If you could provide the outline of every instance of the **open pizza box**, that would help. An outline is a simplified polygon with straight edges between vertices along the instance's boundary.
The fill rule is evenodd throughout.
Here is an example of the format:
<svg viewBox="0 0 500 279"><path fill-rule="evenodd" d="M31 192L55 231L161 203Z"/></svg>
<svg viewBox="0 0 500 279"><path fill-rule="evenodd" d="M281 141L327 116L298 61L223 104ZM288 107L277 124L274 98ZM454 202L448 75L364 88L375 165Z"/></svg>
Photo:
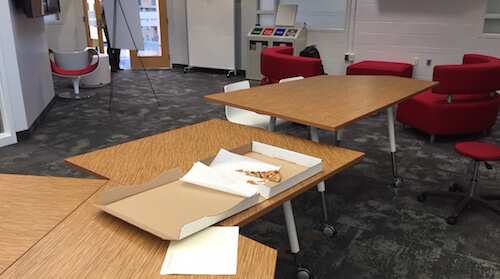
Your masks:
<svg viewBox="0 0 500 279"><path fill-rule="evenodd" d="M248 208L258 203L259 197L258 193L248 197L244 197L208 188L195 185L179 180L183 175L183 171L179 168L175 168L162 174L154 180L144 184L135 186L120 186L99 194L103 205L94 205L106 212L165 240L179 240L184 238L214 224Z"/></svg>
<svg viewBox="0 0 500 279"><path fill-rule="evenodd" d="M99 194L103 205L94 205L102 210L135 226L166 240L180 240L205 228L234 215L264 200L260 195L267 198L275 195L314 175L322 170L322 160L314 157L256 142L252 143L230 150L230 152L261 161L265 163L279 166L282 177L280 182L269 181L246 189L236 189L242 191L234 191L221 185L210 184L201 186L186 181L187 174L183 176L183 171L178 168L165 172L154 180L144 184L135 186L120 186ZM218 158L214 156L197 162L208 166Z"/></svg>
<svg viewBox="0 0 500 279"><path fill-rule="evenodd" d="M259 183L257 186L258 191L262 197L268 199L288 189L306 179L322 171L322 160L314 157L254 141L253 142L231 150L230 152L236 154L275 166L280 166L281 179L279 182L267 181L264 183ZM217 169L224 172L229 175L240 169L245 170L245 162L238 161L238 158L227 156L220 158L219 162L215 162L219 156L223 155L223 150L217 155L199 161L208 166L215 168L214 163L217 163ZM225 166L221 166L220 161L229 162ZM203 184L190 180L189 182L200 185ZM250 180L254 179L251 177L246 177Z"/></svg>

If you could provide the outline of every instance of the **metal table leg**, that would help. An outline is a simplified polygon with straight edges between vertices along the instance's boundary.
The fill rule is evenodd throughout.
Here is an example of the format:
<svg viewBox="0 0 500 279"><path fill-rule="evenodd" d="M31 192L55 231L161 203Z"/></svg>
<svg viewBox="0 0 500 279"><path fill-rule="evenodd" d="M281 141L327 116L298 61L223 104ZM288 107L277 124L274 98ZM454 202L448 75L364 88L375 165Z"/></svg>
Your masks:
<svg viewBox="0 0 500 279"><path fill-rule="evenodd" d="M396 153L395 133L394 122L393 108L392 106L387 108L388 129L389 135L389 140L391 156L392 163L393 177L393 183L394 187L401 187L403 184L403 179L399 177L397 172Z"/></svg>
<svg viewBox="0 0 500 279"><path fill-rule="evenodd" d="M269 123L268 130L274 132L275 130L276 122L276 118L274 117L270 117L270 121Z"/></svg>
<svg viewBox="0 0 500 279"><path fill-rule="evenodd" d="M300 258L299 254L300 250L299 242L296 228L295 223L291 201L289 200L283 204L283 207L286 225L292 255L293 255L297 268L297 278L303 279L307 279L311 278L311 274L308 269L301 266L300 262ZM273 132L275 130L276 118L274 117L270 117L270 121L269 123L268 130Z"/></svg>
<svg viewBox="0 0 500 279"><path fill-rule="evenodd" d="M300 255L299 257L300 248L295 223L291 201L289 200L283 204L283 208L285 217L287 231L291 250L291 252L294 258L295 263L297 267L297 278L302 278L307 279L311 277L309 270L301 266L300 261Z"/></svg>
<svg viewBox="0 0 500 279"><path fill-rule="evenodd" d="M335 228L328 223L328 219L326 202L325 195L325 185L324 181L320 182L317 186L318 192L321 194L323 211L324 219L324 226L322 231L325 236L330 237L331 237L337 233ZM319 142L319 138L317 128L315 127L310 127L310 131L311 141L315 142Z"/></svg>
<svg viewBox="0 0 500 279"><path fill-rule="evenodd" d="M341 138L342 140L343 131L344 131L343 129L339 129L339 130L335 132L335 136L336 140L335 142L335 146L340 146Z"/></svg>

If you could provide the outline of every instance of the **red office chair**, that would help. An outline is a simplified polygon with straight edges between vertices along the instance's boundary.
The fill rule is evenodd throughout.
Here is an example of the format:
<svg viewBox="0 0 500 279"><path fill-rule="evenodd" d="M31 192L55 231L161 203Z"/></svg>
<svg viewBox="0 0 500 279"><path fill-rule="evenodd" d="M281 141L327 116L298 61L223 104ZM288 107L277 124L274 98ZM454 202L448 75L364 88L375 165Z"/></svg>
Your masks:
<svg viewBox="0 0 500 279"><path fill-rule="evenodd" d="M70 92L65 92L58 95L59 97L77 99L88 98L95 94L87 92L80 94L79 87L80 78L90 74L96 70L99 62L99 56L96 50L91 48L84 51L70 52L57 52L49 49L49 56L51 64L52 73L55 75L71 79L74 89L74 94Z"/></svg>
<svg viewBox="0 0 500 279"><path fill-rule="evenodd" d="M491 166L486 161L500 161L500 147L490 144L478 142L463 142L465 143L460 143L455 146L455 151L460 154L475 160L473 175L470 182L468 192L465 192L464 187L456 183L449 187L449 192L443 191L427 191L420 194L416 199L421 202L425 201L428 196L432 196L448 198L458 198L460 199L453 212L447 219L448 224L453 225L456 223L458 218L464 209L472 205L477 205L487 209L500 215L500 207L498 203L500 199L500 193L496 195L478 195L475 191L478 181L478 170L480 163L484 161L487 168L491 170Z"/></svg>

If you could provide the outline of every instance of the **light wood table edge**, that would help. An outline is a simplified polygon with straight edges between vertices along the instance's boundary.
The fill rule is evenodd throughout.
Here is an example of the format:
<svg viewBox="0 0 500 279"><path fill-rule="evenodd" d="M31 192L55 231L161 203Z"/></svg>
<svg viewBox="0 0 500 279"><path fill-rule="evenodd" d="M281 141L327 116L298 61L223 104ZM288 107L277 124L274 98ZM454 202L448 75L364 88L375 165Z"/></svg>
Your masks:
<svg viewBox="0 0 500 279"><path fill-rule="evenodd" d="M381 111L398 104L410 98L423 92L438 86L438 82L430 87L427 88L419 91L407 97L391 103L378 109L373 110L372 112L367 113L362 116L356 118L342 125L340 125L334 130L332 131L336 131L344 128L361 120L366 118L368 116ZM316 128L320 128L322 127L318 127Z"/></svg>
<svg viewBox="0 0 500 279"><path fill-rule="evenodd" d="M48 236L55 233L62 228L61 224L74 218L75 212L81 210L85 210L82 208L94 203L89 200L96 198L103 189L108 190L120 186L120 183L110 180L103 180L103 184L94 191L76 207L45 234L28 249L0 273L0 278L11 275L11 268L18 269L16 263L26 261L33 249L37 246L46 246L47 242ZM254 258L257 256L262 258L263 254L255 255L252 253L265 251L266 257L274 261L274 264L266 266L272 277L257 277L260 279L275 278L276 267L277 263L278 250L262 243L249 237L239 234L238 237L238 257L242 257L250 253L250 256ZM236 275L163 275L162 278L241 278L241 275L237 273ZM170 241L161 239L132 225L113 216L109 216L120 221L118 223L123 223L142 232L155 238L164 243L166 242L167 248ZM238 260L238 265L245 265L245 261ZM101 211L97 214L107 214ZM249 247L244 249L244 246Z"/></svg>
<svg viewBox="0 0 500 279"><path fill-rule="evenodd" d="M288 116L268 111L261 110L256 108L250 107L244 105L233 103L229 104L221 100L212 98L227 93L218 93L206 95L204 96L204 100L214 103L220 104L247 110L266 115L298 123L309 126L315 127L320 129L332 131L334 132L346 127L367 117L368 116L381 111L399 103L412 97L423 92L433 88L439 85L437 81L431 86L416 92L413 94L407 97L391 103L377 109L375 109L361 116L355 118L341 125L335 126L336 127L327 126L302 120L303 119ZM267 86L271 86L274 84L266 85Z"/></svg>
<svg viewBox="0 0 500 279"><path fill-rule="evenodd" d="M293 187L261 203L251 207L224 220L216 224L223 226L244 226L257 219L278 207L287 201L292 199L302 194L315 186L319 183L325 181L333 176L358 163L365 157L364 153L359 152L359 155L356 159L321 178L313 178L318 175L311 177L315 180L309 182L309 186L304 187L289 195L286 193L294 191ZM100 178L108 179L89 170L76 165L70 162L66 161L66 164L90 175L94 175ZM270 201L273 203L264 209L259 211L258 206ZM253 214L253 215L244 218L238 221L235 221L235 216L243 216L246 214ZM255 213L252 211L258 211ZM111 181L115 180L110 179Z"/></svg>
<svg viewBox="0 0 500 279"><path fill-rule="evenodd" d="M67 159L70 159L74 157L69 157L71 158L65 158L64 163L68 166L84 173L92 176L97 179L107 180L111 180L110 178L103 176L97 173L79 166L80 165L75 164Z"/></svg>
<svg viewBox="0 0 500 279"><path fill-rule="evenodd" d="M11 267L19 260L25 256L28 252L48 235L62 223L70 216L81 207L92 197L102 190L102 188L106 186L109 181L108 179L83 178L79 178L83 179L102 180L102 185L100 186L94 191L87 196L87 198L83 199L81 203L68 213L65 217L61 219L50 229L27 249L15 260L7 266L4 270L0 272L0 277L4 273ZM42 177L49 178L63 178L65 177L46 176ZM6 175L18 176L18 174L1 174ZM38 176L32 175L25 175L28 177L36 177ZM78 178L66 177L72 179L76 179Z"/></svg>

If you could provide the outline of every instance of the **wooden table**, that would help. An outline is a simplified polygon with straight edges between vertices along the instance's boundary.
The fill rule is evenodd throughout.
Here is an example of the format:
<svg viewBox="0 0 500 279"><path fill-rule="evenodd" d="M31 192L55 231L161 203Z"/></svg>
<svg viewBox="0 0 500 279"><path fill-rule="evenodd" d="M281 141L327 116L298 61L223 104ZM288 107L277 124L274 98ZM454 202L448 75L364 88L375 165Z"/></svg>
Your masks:
<svg viewBox="0 0 500 279"><path fill-rule="evenodd" d="M327 76L323 75L292 82L262 86L233 92L208 95L203 98L208 101L231 106L269 115L273 118L279 118L311 126L312 138L317 139L317 128L333 131L338 131L347 126L382 110L387 108L390 145L393 167L394 184L399 187L403 181L398 177L395 156L396 149L394 127L393 106L408 98L438 85L436 82L389 76Z"/></svg>
<svg viewBox="0 0 500 279"><path fill-rule="evenodd" d="M81 183L75 179L39 178L45 182L43 189L30 186L34 180L37 186L38 178L26 178L19 175L9 187L2 187L3 193L13 192L6 197L15 198L14 202L25 208L37 207L40 212L26 211L33 214L33 218L26 216L22 218L25 222L18 221L10 225L24 228L18 232L23 234L34 229L28 220L42 217L46 220L53 219L53 224L46 226L50 229L43 229L40 236L28 239L21 252L15 247L2 247L0 258L8 254L12 265L0 274L0 278L158 278L189 279L202 278L198 276L160 276L161 268L169 242L152 235L101 211L92 205L100 202L98 193L117 186L118 182L97 180L81 179ZM204 278L274 278L277 251L240 235L239 239L237 276L209 276ZM54 201L53 203L33 205L33 200L25 197L34 189L38 190L33 195L33 199L39 200ZM9 242L22 238L14 235L5 236L2 226L1 243ZM55 202L61 205L60 211L53 211ZM94 192L83 204L71 212L76 206ZM45 190L51 194L38 196ZM95 191L102 183L106 183L96 193ZM1 200L10 200L2 196ZM63 213L62 208L68 208ZM1 217L6 216L3 211ZM61 182L59 187L56 182Z"/></svg>
<svg viewBox="0 0 500 279"><path fill-rule="evenodd" d="M197 160L216 155L221 148L230 149L255 141L261 142L323 159L323 171L291 188L220 223L224 225L235 225L242 226L254 220L289 200L303 193L319 182L327 179L362 160L364 153L328 145L313 143L307 140L231 123L223 120L215 119L209 121L152 136L66 159L66 164L96 177L111 179L126 185L142 184L153 179L166 170L179 167L186 173Z"/></svg>
<svg viewBox="0 0 500 279"><path fill-rule="evenodd" d="M237 225L242 226L283 204L290 205L289 209L285 208L285 212L291 210L290 200L325 180L362 160L364 153L312 142L307 140L231 123L226 121L216 119L134 141L66 159L66 163L71 166L97 177L112 179L124 184L139 184L147 182L156 177L165 170L180 167L186 172L191 168L194 162L210 156L216 155L220 148L231 149L255 141L261 142L323 159L323 171L289 189L263 202L221 222L220 225ZM298 240L292 213L291 218L286 218L289 236L293 252L299 251Z"/></svg>
<svg viewBox="0 0 500 279"><path fill-rule="evenodd" d="M14 262L60 223L81 204L107 182L107 180L63 178L0 174L0 274L6 270Z"/></svg>

